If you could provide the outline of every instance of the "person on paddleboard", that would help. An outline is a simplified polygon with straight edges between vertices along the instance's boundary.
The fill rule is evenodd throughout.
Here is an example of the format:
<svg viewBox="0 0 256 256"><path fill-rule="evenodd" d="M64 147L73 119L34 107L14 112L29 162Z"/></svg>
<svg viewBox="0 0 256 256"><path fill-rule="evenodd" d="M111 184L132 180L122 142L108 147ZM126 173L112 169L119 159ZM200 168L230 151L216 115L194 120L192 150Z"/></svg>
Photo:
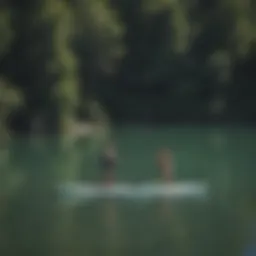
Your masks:
<svg viewBox="0 0 256 256"><path fill-rule="evenodd" d="M109 185L113 184L114 181L115 171L117 163L117 152L115 147L113 143L110 143L106 145L102 152L100 156L100 166L102 170L103 180L103 182Z"/></svg>
<svg viewBox="0 0 256 256"><path fill-rule="evenodd" d="M167 148L163 148L159 150L157 154L157 166L160 173L161 179L166 182L171 182L173 177L172 176L172 155L171 151Z"/></svg>

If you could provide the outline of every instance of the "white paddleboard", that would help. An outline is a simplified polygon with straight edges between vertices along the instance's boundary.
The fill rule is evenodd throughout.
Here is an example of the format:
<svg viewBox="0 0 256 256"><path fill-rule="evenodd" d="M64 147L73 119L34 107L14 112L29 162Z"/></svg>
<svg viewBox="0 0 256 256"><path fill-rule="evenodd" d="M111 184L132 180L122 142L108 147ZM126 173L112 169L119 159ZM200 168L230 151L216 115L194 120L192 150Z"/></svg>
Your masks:
<svg viewBox="0 0 256 256"><path fill-rule="evenodd" d="M117 183L110 186L94 183L82 182L62 184L59 188L60 194L62 199L87 200L93 200L107 198L134 199L145 199L167 197L167 198L198 197L198 198L207 196L208 188L207 184L204 182L198 182L189 181L185 182L177 182L169 184L156 183L150 183L146 182L138 184L122 183Z"/></svg>

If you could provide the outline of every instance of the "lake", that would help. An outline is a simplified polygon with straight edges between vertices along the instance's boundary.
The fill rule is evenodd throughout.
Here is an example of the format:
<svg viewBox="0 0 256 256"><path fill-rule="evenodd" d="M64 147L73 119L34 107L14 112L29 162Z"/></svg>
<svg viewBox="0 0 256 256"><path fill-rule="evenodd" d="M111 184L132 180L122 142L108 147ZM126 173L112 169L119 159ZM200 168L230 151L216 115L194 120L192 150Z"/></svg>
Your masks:
<svg viewBox="0 0 256 256"><path fill-rule="evenodd" d="M252 226L256 223L255 216L255 154L256 130L251 128L233 127L220 128L216 127L130 127L116 128L114 134L115 140L119 150L119 161L117 177L118 181L138 184L143 181L150 182L158 179L155 163L155 154L158 148L169 146L173 152L175 164L175 177L176 181L206 180L209 184L209 195L206 201L195 198L176 199L158 198L150 200L125 200L114 198L97 199L71 206L57 200L55 192L45 187L41 181L49 174L50 164L45 160L40 162L40 157L30 165L31 185L29 189L20 189L19 194L7 203L12 206L2 214L1 232L0 236L2 255L65 255L69 256L91 255L119 255L152 256L156 255L219 256L228 256L242 255L247 243L253 243L251 234ZM95 154L84 156L84 162L80 168L84 180L96 182L100 177Z"/></svg>

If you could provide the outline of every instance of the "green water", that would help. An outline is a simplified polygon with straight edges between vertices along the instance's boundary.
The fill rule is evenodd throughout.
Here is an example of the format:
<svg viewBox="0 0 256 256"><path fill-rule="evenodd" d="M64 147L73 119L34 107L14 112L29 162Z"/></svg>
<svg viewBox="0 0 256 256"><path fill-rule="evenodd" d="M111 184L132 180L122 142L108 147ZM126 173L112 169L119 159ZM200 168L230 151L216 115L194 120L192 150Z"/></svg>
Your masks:
<svg viewBox="0 0 256 256"><path fill-rule="evenodd" d="M219 255L228 256L241 255L248 238L249 230L255 221L255 152L256 130L247 128L213 128L183 127L165 128L126 127L115 130L115 138L119 151L119 162L117 180L139 181L156 179L155 154L158 148L167 146L171 148L175 157L175 176L176 180L193 179L203 179L208 181L211 187L209 199L205 201L195 200L161 200L133 202L125 201L102 200L76 206L72 208L59 204L51 193L40 182L45 176L38 174L39 170L49 173L47 161L41 162L34 159L33 169L31 179L34 185L26 193L21 188L20 195L5 204L11 205L2 217L0 238L2 255L66 255L71 256L90 255L125 255L146 256L163 255L214 256ZM85 157L82 170L87 172L81 176L87 179L94 180L99 179L96 156L89 159Z"/></svg>

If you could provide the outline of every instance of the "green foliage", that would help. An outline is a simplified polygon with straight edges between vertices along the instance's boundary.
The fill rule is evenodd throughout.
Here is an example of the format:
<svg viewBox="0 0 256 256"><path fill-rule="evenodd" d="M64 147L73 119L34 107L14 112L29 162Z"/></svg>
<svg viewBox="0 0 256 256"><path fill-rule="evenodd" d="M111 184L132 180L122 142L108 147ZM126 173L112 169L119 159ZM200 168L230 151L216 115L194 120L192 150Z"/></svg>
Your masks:
<svg viewBox="0 0 256 256"><path fill-rule="evenodd" d="M60 110L62 116L60 120L63 122L61 126L64 130L63 131L64 133L68 131L70 123L75 114L75 110L79 104L78 86L77 75L77 70L76 61L73 55L73 53L70 47L70 35L72 31L73 27L73 20L72 13L69 8L67 4L63 3L58 6L58 12L56 12L55 22L54 26L53 47L54 51L53 60L59 68L59 78L52 92L56 94L56 98L60 105ZM48 10L50 11L52 7Z"/></svg>
<svg viewBox="0 0 256 256"><path fill-rule="evenodd" d="M172 14L172 19L174 38L175 36L174 45L175 49L178 53L186 51L190 43L190 25L188 19L187 10L183 3L180 1L173 1L171 9L172 11L171 16Z"/></svg>
<svg viewBox="0 0 256 256"><path fill-rule="evenodd" d="M169 33L171 33L173 38L171 47L169 48L173 48L175 53L182 53L186 51L189 45L190 41L189 42L190 36L190 25L188 19L187 7L182 1L162 0L157 1L153 0L147 1L149 0L142 0L142 9L146 15L156 15L168 11L170 29Z"/></svg>
<svg viewBox="0 0 256 256"><path fill-rule="evenodd" d="M21 106L22 104L22 96L18 91L18 90L9 84L11 83L2 78L0 78L0 97L1 110L4 111L10 111L12 108L16 108Z"/></svg>
<svg viewBox="0 0 256 256"><path fill-rule="evenodd" d="M89 56L91 56L92 62L97 64L94 68L98 68L104 72L112 72L117 59L118 60L124 55L125 51L123 42L123 38L125 31L124 27L120 19L117 11L111 7L109 0L83 0L81 1L77 1L74 9L76 20L76 40L80 52L88 52ZM85 62L87 56L80 56L82 62Z"/></svg>
<svg viewBox="0 0 256 256"><path fill-rule="evenodd" d="M23 105L23 97L17 88L13 87L6 79L2 78L0 78L0 141L1 147L0 145L0 150L4 150L4 152L6 151L8 147L10 142L10 138L8 129L6 126L6 122L8 118L9 115ZM7 158L4 156L0 155L0 160Z"/></svg>
<svg viewBox="0 0 256 256"><path fill-rule="evenodd" d="M1 10L0 8L0 36L1 40L0 45L0 57L2 60L3 55L7 54L9 49L10 49L10 44L13 38L13 32L11 28L11 12L10 10L6 8L2 8Z"/></svg>
<svg viewBox="0 0 256 256"><path fill-rule="evenodd" d="M234 71L242 62L246 63L255 46L255 34L256 28L254 15L255 3L251 0L195 2L184 0L173 1L169 0L111 0L86 0L54 1L47 0L43 1L35 1L34 5L21 8L10 5L1 9L0 30L1 37L0 54L10 62L6 74L24 95L26 105L31 109L38 103L37 109L51 105L61 116L58 123L67 132L76 115L77 109L83 105L89 109L90 96L99 97L107 102L108 108L115 116L125 115L130 116L135 107L137 116L156 115L152 119L157 119L166 112L169 120L177 116L200 118L212 115L207 102L218 101L220 97L228 104L228 96L235 93L232 86L234 82L233 75L243 75ZM151 101L146 97L136 96L138 92L145 94L156 91L161 87L162 92L155 95ZM151 105L151 114L142 114L148 111L147 104ZM227 106L227 116L232 112L232 106ZM125 83L137 89L135 90L126 89ZM132 106L130 102L139 101ZM14 66L20 66L18 71ZM208 94L205 98L200 96Z"/></svg>

